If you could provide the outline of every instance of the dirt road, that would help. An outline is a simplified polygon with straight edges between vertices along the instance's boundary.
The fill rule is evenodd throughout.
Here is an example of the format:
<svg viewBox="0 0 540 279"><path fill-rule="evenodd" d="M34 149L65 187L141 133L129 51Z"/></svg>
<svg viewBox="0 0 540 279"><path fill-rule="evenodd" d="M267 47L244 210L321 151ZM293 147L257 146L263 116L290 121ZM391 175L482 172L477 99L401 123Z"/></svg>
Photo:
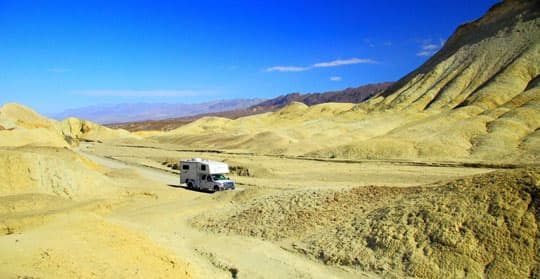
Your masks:
<svg viewBox="0 0 540 279"><path fill-rule="evenodd" d="M156 192L159 198L152 200L141 201L115 210L108 218L113 223L134 229L145 234L158 244L171 250L180 258L188 262L201 277L210 278L343 278L377 278L377 276L355 270L329 266L288 249L286 244L275 243L247 237L234 235L223 235L197 230L190 225L190 219L207 211L225 206L238 198L240 191L230 191L213 194L191 191L181 187L170 187L178 184L178 177L171 173L129 163L102 157L89 153L87 146L82 146L77 152L96 163L112 169L128 169L136 172L144 178L158 182L162 185L162 189L148 189Z"/></svg>

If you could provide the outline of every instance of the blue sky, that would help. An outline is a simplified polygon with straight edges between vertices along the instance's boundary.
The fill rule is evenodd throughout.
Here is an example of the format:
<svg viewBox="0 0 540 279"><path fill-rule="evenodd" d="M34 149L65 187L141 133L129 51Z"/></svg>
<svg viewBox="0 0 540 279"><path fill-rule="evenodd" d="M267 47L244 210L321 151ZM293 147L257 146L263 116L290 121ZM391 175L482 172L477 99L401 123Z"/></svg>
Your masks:
<svg viewBox="0 0 540 279"><path fill-rule="evenodd" d="M42 114L51 114L72 108L90 105L144 102L195 103L211 100L239 98L269 98L292 92L321 92L385 81L395 81L427 60L451 34L459 24L478 18L497 2L489 0L425 1L201 1L0 1L0 103L15 102L29 106Z"/></svg>

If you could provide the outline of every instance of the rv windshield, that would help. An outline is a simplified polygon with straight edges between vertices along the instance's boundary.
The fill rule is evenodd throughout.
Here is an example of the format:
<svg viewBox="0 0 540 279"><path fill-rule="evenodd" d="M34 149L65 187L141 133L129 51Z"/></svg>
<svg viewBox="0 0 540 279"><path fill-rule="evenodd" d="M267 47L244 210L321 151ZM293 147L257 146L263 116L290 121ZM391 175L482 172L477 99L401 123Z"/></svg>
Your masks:
<svg viewBox="0 0 540 279"><path fill-rule="evenodd" d="M222 174L213 174L212 177L214 181L221 180L226 180L226 177Z"/></svg>

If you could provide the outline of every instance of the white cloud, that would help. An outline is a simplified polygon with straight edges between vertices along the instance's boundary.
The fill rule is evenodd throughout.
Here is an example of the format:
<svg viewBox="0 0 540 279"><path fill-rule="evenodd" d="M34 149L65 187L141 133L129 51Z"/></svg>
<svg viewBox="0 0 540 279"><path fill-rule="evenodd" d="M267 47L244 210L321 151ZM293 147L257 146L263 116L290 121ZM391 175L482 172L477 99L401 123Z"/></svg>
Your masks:
<svg viewBox="0 0 540 279"><path fill-rule="evenodd" d="M305 71L309 69L309 67L288 66L287 66L275 66L266 69L267 72L272 72L276 71L281 72L298 72Z"/></svg>
<svg viewBox="0 0 540 279"><path fill-rule="evenodd" d="M430 56L434 54L435 52L436 51L432 51L424 50L425 51L420 51L415 54L418 56Z"/></svg>
<svg viewBox="0 0 540 279"><path fill-rule="evenodd" d="M322 62L313 64L310 66L303 67L299 66L275 66L265 69L266 72L300 72L309 70L314 68L331 67L354 64L375 64L378 62L372 59L368 59L350 58L352 59L340 60L336 60L328 62Z"/></svg>
<svg viewBox="0 0 540 279"><path fill-rule="evenodd" d="M371 59L367 59L351 58L352 59L342 60L336 60L329 62L324 62L313 64L312 67L332 67L344 65L355 64L373 64L377 63L377 62Z"/></svg>
<svg viewBox="0 0 540 279"><path fill-rule="evenodd" d="M427 39L429 40L424 40L420 47L420 51L419 51L415 54L418 56L431 56L434 54L444 45L445 41L441 39L439 40L439 44L435 44L431 42L431 39Z"/></svg>
<svg viewBox="0 0 540 279"><path fill-rule="evenodd" d="M334 81L339 81L343 79L339 76L333 76L329 78L331 79L329 80Z"/></svg>
<svg viewBox="0 0 540 279"><path fill-rule="evenodd" d="M422 48L424 50L434 50L439 48L439 46L434 44L425 44L427 45L423 45Z"/></svg>
<svg viewBox="0 0 540 279"><path fill-rule="evenodd" d="M71 69L65 68L52 68L48 69L49 72L58 73L62 73L71 71Z"/></svg>
<svg viewBox="0 0 540 279"><path fill-rule="evenodd" d="M74 94L79 95L95 97L187 97L204 95L208 95L212 93L211 91L185 90L132 90L126 89L128 90L81 90L73 91Z"/></svg>

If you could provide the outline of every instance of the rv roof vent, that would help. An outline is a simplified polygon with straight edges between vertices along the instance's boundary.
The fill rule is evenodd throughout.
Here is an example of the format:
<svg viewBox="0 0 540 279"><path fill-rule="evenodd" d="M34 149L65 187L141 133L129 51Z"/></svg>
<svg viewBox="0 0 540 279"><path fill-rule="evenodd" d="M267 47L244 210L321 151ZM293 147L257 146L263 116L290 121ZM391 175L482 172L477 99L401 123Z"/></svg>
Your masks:
<svg viewBox="0 0 540 279"><path fill-rule="evenodd" d="M203 160L200 158L192 158L193 161L201 162Z"/></svg>

